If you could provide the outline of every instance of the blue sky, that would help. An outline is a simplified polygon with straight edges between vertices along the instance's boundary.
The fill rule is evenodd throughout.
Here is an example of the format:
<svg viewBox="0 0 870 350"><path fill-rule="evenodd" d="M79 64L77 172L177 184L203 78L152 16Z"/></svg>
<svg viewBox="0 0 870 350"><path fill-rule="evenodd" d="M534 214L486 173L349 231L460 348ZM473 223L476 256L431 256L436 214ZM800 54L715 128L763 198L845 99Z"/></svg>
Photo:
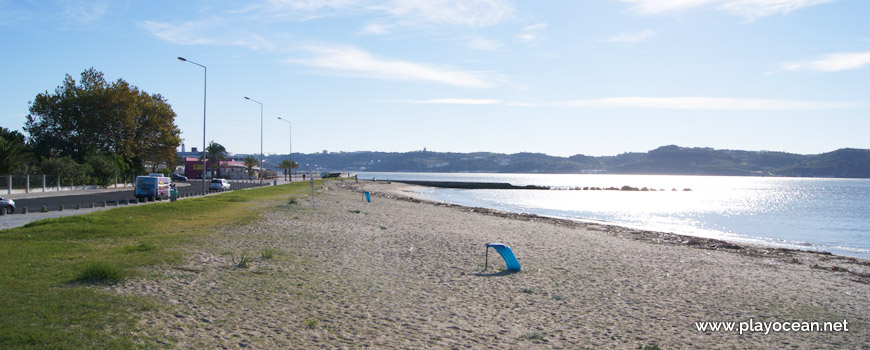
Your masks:
<svg viewBox="0 0 870 350"><path fill-rule="evenodd" d="M111 80L121 78L147 92L162 94L173 107L187 147L202 147L203 68L177 60L178 55L208 67L207 139L219 142L235 153L254 153L260 150L260 105L244 99L245 95L263 103L264 153L288 153L289 125L276 117L292 121L293 152L346 151L407 151L423 149L454 152L539 152L555 155L613 155L625 152L643 152L666 144L734 149L783 151L806 154L821 153L845 147L870 148L870 20L870 0L594 0L570 1L446 0L309 0L221 1L0 1L0 69L4 83L0 89L0 126L21 130L34 95L57 87L67 73L77 78L82 71L93 66Z"/></svg>

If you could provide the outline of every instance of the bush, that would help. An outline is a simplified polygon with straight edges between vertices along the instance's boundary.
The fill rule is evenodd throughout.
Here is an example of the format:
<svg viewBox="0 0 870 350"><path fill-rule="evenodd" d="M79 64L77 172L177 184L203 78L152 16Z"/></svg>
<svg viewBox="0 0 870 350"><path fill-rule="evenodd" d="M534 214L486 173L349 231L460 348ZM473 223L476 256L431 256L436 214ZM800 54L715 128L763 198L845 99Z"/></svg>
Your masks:
<svg viewBox="0 0 870 350"><path fill-rule="evenodd" d="M75 184L85 184L88 182L91 169L89 165L79 163L69 156L63 157L55 157L42 160L40 164L40 171L45 174L60 176L61 180L64 185Z"/></svg>
<svg viewBox="0 0 870 350"><path fill-rule="evenodd" d="M124 274L122 270L115 265L103 262L91 262L84 268L77 279L78 282L97 284L113 284L118 282L123 279Z"/></svg>

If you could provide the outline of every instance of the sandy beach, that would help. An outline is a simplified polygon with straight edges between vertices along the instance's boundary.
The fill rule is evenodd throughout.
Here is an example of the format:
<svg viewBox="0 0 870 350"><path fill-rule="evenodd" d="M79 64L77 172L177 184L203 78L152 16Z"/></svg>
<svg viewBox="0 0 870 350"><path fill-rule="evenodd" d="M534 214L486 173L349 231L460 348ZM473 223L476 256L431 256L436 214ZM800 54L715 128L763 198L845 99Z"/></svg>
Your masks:
<svg viewBox="0 0 870 350"><path fill-rule="evenodd" d="M137 332L164 339L175 348L334 349L551 349L636 349L650 344L662 349L870 349L870 264L866 260L764 247L740 246L716 241L426 202L409 195L407 184L330 182L317 195L314 209L308 197L290 199L262 212L261 220L225 229L215 239L187 252L191 258L182 266L161 266L145 272L146 278L129 280L109 288L122 294L152 298L164 306L146 312ZM751 322L771 323L848 322L840 332L750 331L698 331L698 322ZM486 242L501 242L510 245L524 269L518 273L504 273L504 261L490 250L488 271L483 272ZM373 192L372 203L363 202L360 190ZM250 258L246 267L237 266L244 255Z"/></svg>

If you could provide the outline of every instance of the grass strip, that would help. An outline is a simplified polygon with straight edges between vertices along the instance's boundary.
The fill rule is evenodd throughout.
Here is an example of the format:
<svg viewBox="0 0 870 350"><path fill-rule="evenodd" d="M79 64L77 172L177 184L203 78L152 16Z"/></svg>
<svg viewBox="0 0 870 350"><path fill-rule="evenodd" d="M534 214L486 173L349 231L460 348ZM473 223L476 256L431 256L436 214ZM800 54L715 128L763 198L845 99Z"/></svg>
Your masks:
<svg viewBox="0 0 870 350"><path fill-rule="evenodd" d="M214 235L219 228L231 225L244 225L257 219L261 208L286 202L290 199L304 196L308 190L307 181L285 185L265 187L173 202L120 208L83 215L36 221L22 227L0 231L0 349L136 349L165 347L165 340L148 338L137 323L139 313L159 307L155 301L112 293L103 287L137 275L141 268L158 264L178 264L184 260L183 248L192 246Z"/></svg>

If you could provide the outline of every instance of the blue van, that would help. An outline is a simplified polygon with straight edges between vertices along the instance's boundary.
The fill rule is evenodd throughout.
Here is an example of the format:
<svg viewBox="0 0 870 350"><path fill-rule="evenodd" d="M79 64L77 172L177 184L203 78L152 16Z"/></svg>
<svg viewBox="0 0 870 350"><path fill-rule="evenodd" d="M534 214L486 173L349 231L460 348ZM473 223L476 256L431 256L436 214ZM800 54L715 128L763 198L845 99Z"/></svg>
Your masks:
<svg viewBox="0 0 870 350"><path fill-rule="evenodd" d="M170 197L171 180L169 177L143 176L137 176L135 183L135 188L134 193L136 198L146 198L149 200L160 200L168 198Z"/></svg>

